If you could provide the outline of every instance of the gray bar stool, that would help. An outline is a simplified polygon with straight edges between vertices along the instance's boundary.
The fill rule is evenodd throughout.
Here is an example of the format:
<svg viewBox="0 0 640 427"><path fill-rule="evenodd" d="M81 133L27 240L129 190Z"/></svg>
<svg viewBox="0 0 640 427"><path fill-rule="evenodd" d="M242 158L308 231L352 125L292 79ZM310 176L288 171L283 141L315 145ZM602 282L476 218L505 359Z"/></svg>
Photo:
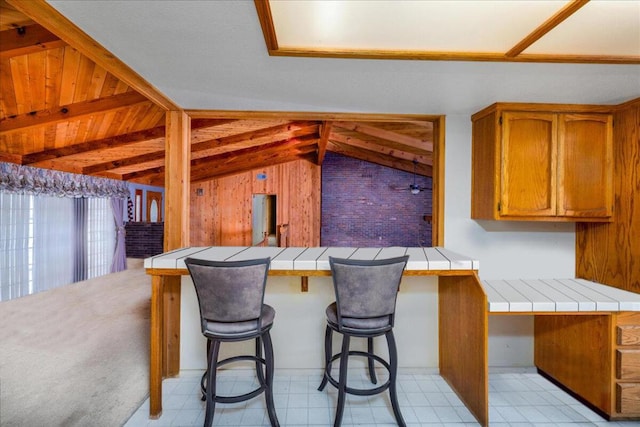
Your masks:
<svg viewBox="0 0 640 427"><path fill-rule="evenodd" d="M405 256L395 258L376 260L354 260L329 257L336 297L336 301L328 306L326 310L327 324L325 336L325 372L318 390L322 391L328 382L338 389L338 399L334 427L340 426L347 393L366 396L381 393L388 389L393 410L398 425L405 426L398 402L396 386L397 368L397 351L393 331L397 293L404 269L409 257ZM359 356L367 358L369 374L372 383L377 384L373 363L378 362L388 370L389 376L388 381L374 388L362 389L347 386L347 377L348 361L350 356ZM389 353L389 362L374 353L373 338L382 335L386 337ZM349 346L351 337L367 338L367 351L350 351ZM332 331L342 334L342 347L340 353L332 355ZM331 363L340 358L339 377L337 381L331 375Z"/></svg>
<svg viewBox="0 0 640 427"><path fill-rule="evenodd" d="M272 426L279 426L274 406L272 385L274 372L273 350L269 331L272 327L275 315L275 309L263 303L270 258L241 261L211 261L187 258L185 262L194 284L199 304L202 334L207 338L207 370L203 376L201 384L203 395L206 405L204 427L210 427L213 422L215 403L234 403L248 400L264 392L268 414ZM221 396L216 393L216 369L222 365L239 361L255 361L256 373L260 386L254 390L241 395L231 396ZM242 341L255 339L255 355L240 355L218 361L220 343ZM265 356L261 357L263 345Z"/></svg>

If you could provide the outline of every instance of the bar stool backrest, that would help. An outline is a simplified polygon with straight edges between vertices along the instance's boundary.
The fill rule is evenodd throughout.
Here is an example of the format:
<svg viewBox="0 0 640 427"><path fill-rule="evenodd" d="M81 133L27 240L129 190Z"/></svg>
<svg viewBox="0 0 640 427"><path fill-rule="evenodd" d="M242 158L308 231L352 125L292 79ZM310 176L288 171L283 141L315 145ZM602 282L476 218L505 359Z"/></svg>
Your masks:
<svg viewBox="0 0 640 427"><path fill-rule="evenodd" d="M392 258L375 260L358 260L329 257L336 297L338 320L342 325L342 317L361 318L372 318L393 315L395 311L396 301L398 291L403 272L409 257L404 256Z"/></svg>
<svg viewBox="0 0 640 427"><path fill-rule="evenodd" d="M203 331L205 330L206 322L239 322L260 319L262 311L267 275L270 263L270 258L257 259L241 261L212 261L190 258L186 258L185 262L194 283L199 305Z"/></svg>

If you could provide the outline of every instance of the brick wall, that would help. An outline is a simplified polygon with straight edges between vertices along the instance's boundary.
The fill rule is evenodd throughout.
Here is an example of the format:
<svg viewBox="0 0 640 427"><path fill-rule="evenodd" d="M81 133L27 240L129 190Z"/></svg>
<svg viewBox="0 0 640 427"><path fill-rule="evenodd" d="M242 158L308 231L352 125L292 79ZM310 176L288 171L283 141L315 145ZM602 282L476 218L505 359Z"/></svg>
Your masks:
<svg viewBox="0 0 640 427"><path fill-rule="evenodd" d="M431 246L431 225L423 219L423 215L431 215L431 191L427 190L414 195L408 191L397 191L394 187L408 187L413 181L413 174L332 153L327 153L322 165L322 213L321 246L385 247L390 246ZM431 178L416 176L416 183L423 187L431 188Z"/></svg>
<svg viewBox="0 0 640 427"><path fill-rule="evenodd" d="M129 222L125 224L126 237L125 240L127 258L146 258L163 252L163 242L164 224L161 222L157 223L137 222Z"/></svg>

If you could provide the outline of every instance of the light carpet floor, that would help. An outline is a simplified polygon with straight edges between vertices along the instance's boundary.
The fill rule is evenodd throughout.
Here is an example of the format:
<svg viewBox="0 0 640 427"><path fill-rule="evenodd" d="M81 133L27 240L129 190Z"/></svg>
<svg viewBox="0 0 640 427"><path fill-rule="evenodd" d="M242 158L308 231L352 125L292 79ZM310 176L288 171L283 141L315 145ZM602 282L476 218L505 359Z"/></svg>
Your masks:
<svg viewBox="0 0 640 427"><path fill-rule="evenodd" d="M148 395L149 347L150 279L142 267L142 260L129 260L129 270L69 285L32 295L0 303L0 426L109 426L122 426Z"/></svg>

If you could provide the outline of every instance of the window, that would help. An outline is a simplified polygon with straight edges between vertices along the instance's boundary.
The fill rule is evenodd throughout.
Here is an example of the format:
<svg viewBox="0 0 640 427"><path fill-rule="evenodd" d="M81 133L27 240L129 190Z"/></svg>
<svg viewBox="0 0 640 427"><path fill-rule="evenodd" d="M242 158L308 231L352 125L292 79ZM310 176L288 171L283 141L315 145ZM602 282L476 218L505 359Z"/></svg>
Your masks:
<svg viewBox="0 0 640 427"><path fill-rule="evenodd" d="M106 198L76 198L0 193L0 301L8 300L109 273L114 252L116 237L115 225L110 200Z"/></svg>

